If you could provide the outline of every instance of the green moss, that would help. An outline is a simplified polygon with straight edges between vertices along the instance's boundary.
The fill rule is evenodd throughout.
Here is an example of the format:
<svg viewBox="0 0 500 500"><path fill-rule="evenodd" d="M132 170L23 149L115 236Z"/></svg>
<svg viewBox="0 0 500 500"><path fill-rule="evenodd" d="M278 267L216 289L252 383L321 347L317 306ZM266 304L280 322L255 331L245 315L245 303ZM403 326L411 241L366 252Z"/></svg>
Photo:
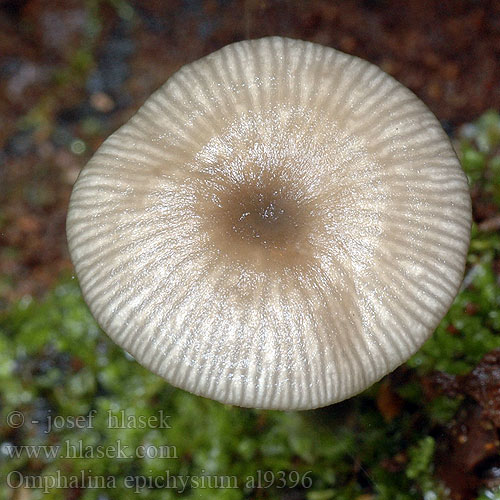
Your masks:
<svg viewBox="0 0 500 500"><path fill-rule="evenodd" d="M173 388L135 362L100 331L83 301L75 280L65 280L42 301L22 300L0 318L0 436L1 440L0 481L15 483L12 471L19 471L26 477L44 477L47 494L41 489L30 489L30 498L69 499L66 490L50 486L59 473L67 481L83 472L88 487L80 492L79 499L131 498L166 499L178 497L231 499L256 498L285 498L292 490L307 500L350 500L358 498L388 500L447 499L444 489L434 475L434 440L430 433L438 425L444 425L452 418L462 401L443 397L430 402L424 399L418 376L436 369L459 374L470 370L489 350L500 346L500 290L494 266L500 255L500 237L495 231L482 231L475 225L464 286L446 317L423 348L407 363L405 381L393 387L402 400L402 408L393 419L386 419L377 408L378 385L348 401L317 412L278 412L233 408ZM462 161L474 188L497 202L499 115L491 112L463 131ZM22 452L18 457L9 455L21 445L37 445L38 458ZM21 412L25 423L18 427L11 424L12 412ZM499 497L487 490L479 500ZM9 488L0 490L0 499L10 497ZM47 429L47 416L52 417L53 429Z"/></svg>
<svg viewBox="0 0 500 500"><path fill-rule="evenodd" d="M500 260L500 235L496 230L481 231L475 223L472 229L472 238L467 262L468 264L462 289L452 306L432 337L414 357L409 361L408 365L419 369L420 373L436 370L457 374L467 372L489 351L500 346L500 290L499 279L493 268L494 264ZM491 200L491 204L496 206L496 217L500 203L500 170L498 166L500 158L500 115L495 112L488 112L475 124L466 126L462 129L461 154L462 164L471 182L471 189L477 198Z"/></svg>
<svg viewBox="0 0 500 500"><path fill-rule="evenodd" d="M60 284L43 302L21 302L0 320L0 375L1 421L6 422L12 411L22 411L26 424L14 431L7 425L2 427L2 441L15 445L35 445L43 452L54 449L39 447L60 446L55 459L42 454L35 461L24 454L19 458L4 460L0 465L0 476L5 479L12 469L27 474L45 474L48 482L60 471L66 478L83 473L90 478L114 478L113 497L136 498L135 487L125 485L128 476L165 480L165 476L194 476L200 482L202 476L221 481L227 476L238 485L237 489L214 490L217 497L238 498L250 497L259 489L264 498L278 498L291 488L303 491L310 498L353 498L364 493L376 492L381 499L417 499L429 482L429 475L405 475L404 466L398 475L388 471L383 464L412 445L418 447L426 432L415 431L411 414L403 414L387 424L374 403L376 389L325 412L279 412L250 410L227 406L174 389L136 363L99 331L82 300L76 282ZM150 498L164 498L175 489L141 487L139 482L136 489ZM211 498L203 488L177 486L185 496ZM74 417L94 414L91 425L80 429L74 425ZM46 429L46 413L61 420L59 428ZM53 488L50 498L65 499L64 490ZM155 419L168 415L167 428L158 428ZM97 498L95 490L87 489L82 498ZM126 449L126 456L101 455L106 452L115 453ZM39 424L30 424L40 413L43 417ZM136 450L150 454L145 457L137 457ZM136 423L149 418L149 426Z"/></svg>
<svg viewBox="0 0 500 500"><path fill-rule="evenodd" d="M423 438L414 446L409 449L409 457L410 459L406 471L406 475L411 479L418 479L424 491L424 493L435 489L435 482L433 478L433 459L435 447L435 440L430 436Z"/></svg>

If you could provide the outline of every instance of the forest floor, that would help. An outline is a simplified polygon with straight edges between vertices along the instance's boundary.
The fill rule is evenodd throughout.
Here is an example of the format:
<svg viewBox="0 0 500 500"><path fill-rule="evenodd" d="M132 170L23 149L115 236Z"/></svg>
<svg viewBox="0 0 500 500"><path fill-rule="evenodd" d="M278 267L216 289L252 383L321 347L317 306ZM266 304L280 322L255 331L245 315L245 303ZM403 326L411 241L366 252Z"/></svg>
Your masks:
<svg viewBox="0 0 500 500"><path fill-rule="evenodd" d="M234 41L276 34L319 42L364 58L378 65L416 93L433 111L450 134L488 109L500 109L500 3L493 1L435 2L411 0L403 8L397 0L334 1L322 0L308 2L276 0L200 0L180 1L70 0L63 2L44 0L7 0L0 3L0 309L26 295L41 296L63 272L71 272L65 237L65 217L71 188L80 170L103 140L129 118L152 92L182 65ZM477 206L478 221L493 217L492 207Z"/></svg>
<svg viewBox="0 0 500 500"><path fill-rule="evenodd" d="M496 488L500 483L500 352L500 242L500 117L493 110L500 111L500 2L484 0L445 1L399 0L330 1L240 0L84 0L5 0L0 2L0 314L0 409L40 411L40 402L57 412L87 411L104 398L115 398L117 405L136 405L121 380L131 374L152 390L136 397L148 408L163 402L172 405L180 428L189 430L177 436L179 449L186 447L180 464L188 468L196 464L195 450L208 453L214 443L188 443L186 435L194 434L192 410L202 419L208 410L227 425L202 436L225 442L227 456L234 452L249 468L257 459L241 443L263 449L280 431L279 444L287 450L286 460L315 470L318 492L307 499L373 498L372 489L381 498L417 498L423 492L436 492L434 477L445 483L453 500L475 500L481 488ZM70 192L79 172L105 138L125 122L170 75L181 66L234 41L271 35L281 35L322 43L374 62L417 94L437 116L454 143L470 182L475 224L463 290L433 336L410 361L365 394L336 406L328 421L337 434L337 452L327 449L328 437L317 442L295 421L296 415L242 412L166 389L160 381L135 364L132 369L122 352L98 333L75 284L53 285L73 273L65 238L65 220ZM0 438L29 442L31 435L13 435L0 424ZM330 468L343 486L332 494L333 480L324 474ZM99 366L93 352L107 352L111 361ZM342 453L343 446L354 458L354 469ZM304 431L301 447L289 440ZM368 486L365 469L379 482ZM259 457L262 469L269 467L265 453ZM357 442L361 426L366 442ZM336 424L337 414L350 417ZM30 393L28 402L15 399ZM65 331L54 343L54 332ZM75 386L88 392L76 395ZM247 428L236 427L248 418ZM307 448L318 447L317 456ZM482 498L494 498L488 490ZM37 469L39 463L25 465Z"/></svg>

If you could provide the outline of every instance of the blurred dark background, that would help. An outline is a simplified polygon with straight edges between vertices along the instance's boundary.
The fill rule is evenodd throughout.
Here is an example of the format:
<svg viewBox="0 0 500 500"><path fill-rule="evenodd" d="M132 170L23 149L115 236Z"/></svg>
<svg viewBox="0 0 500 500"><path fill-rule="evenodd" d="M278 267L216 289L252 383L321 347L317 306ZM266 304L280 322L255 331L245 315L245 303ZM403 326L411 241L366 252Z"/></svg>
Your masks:
<svg viewBox="0 0 500 500"><path fill-rule="evenodd" d="M281 35L318 42L364 58L378 65L416 93L435 113L449 134L460 125L476 118L489 108L500 109L500 2L473 0L454 1L390 0L338 1L310 0L0 0L0 243L0 308L23 295L40 295L62 271L71 269L66 249L64 227L66 207L71 187L80 169L103 140L120 125L180 66L234 41L272 35Z"/></svg>
<svg viewBox="0 0 500 500"><path fill-rule="evenodd" d="M241 481L261 470L309 473L314 485L275 491L251 488L204 493L200 498L314 500L443 500L500 500L500 165L500 2L492 0L405 1L389 0L0 0L0 475L3 479L12 468L39 475L60 471L68 474L90 469L120 478L129 474L198 473L237 474ZM105 138L125 122L177 68L235 41L272 35L290 36L324 44L372 61L416 93L433 110L452 140L471 185L474 222L464 286L434 335L409 362L358 397L323 410L322 426L298 413L255 411L226 406L176 390L135 363L99 331L84 304L73 273L66 246L65 219L70 192L79 172ZM166 436L179 452L175 460L94 460L9 458L4 448L27 444L52 445L82 439L91 447L123 440L133 446L165 443ZM105 414L110 409L150 415L161 409L172 415L173 428L166 435L151 429L126 429L117 433L106 427ZM28 425L31 417L43 422L48 415L84 415L98 409L97 429L65 429L59 433L45 433L40 425ZM129 489L111 490L102 495L79 488L54 493L53 499L84 499L137 498ZM37 498L26 489L1 489L0 500ZM6 414L27 415L24 427L6 425ZM147 492L149 500L176 498L175 492Z"/></svg>

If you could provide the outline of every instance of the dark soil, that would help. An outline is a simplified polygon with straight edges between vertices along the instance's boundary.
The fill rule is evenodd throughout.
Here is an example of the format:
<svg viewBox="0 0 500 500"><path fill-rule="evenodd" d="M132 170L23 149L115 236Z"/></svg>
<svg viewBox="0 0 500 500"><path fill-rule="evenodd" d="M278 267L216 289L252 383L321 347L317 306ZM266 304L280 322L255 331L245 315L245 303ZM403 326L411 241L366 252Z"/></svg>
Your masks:
<svg viewBox="0 0 500 500"><path fill-rule="evenodd" d="M414 91L434 111L448 132L490 108L500 108L500 3L493 1L431 1L413 0L403 3L393 0L338 1L228 0L187 0L112 2L83 2L76 0L3 0L0 6L0 307L24 295L42 293L63 270L70 270L64 232L65 213L71 187L79 171L104 138L121 124L180 66L234 41L276 34L305 39L332 46L374 62Z"/></svg>

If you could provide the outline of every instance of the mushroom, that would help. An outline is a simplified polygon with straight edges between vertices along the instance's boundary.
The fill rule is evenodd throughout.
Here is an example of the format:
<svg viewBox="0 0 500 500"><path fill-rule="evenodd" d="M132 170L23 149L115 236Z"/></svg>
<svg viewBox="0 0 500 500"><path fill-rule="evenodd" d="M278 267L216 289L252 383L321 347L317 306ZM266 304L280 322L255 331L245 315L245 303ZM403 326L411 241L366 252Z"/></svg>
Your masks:
<svg viewBox="0 0 500 500"><path fill-rule="evenodd" d="M70 252L86 303L104 331L141 364L179 388L222 402L241 406L275 409L309 409L337 402L359 393L409 358L429 337L451 305L462 279L470 235L471 211L467 182L447 137L434 116L414 94L372 64L330 48L298 40L274 37L235 43L181 68L152 96L128 122L106 140L79 175L71 197L67 225Z"/></svg>

